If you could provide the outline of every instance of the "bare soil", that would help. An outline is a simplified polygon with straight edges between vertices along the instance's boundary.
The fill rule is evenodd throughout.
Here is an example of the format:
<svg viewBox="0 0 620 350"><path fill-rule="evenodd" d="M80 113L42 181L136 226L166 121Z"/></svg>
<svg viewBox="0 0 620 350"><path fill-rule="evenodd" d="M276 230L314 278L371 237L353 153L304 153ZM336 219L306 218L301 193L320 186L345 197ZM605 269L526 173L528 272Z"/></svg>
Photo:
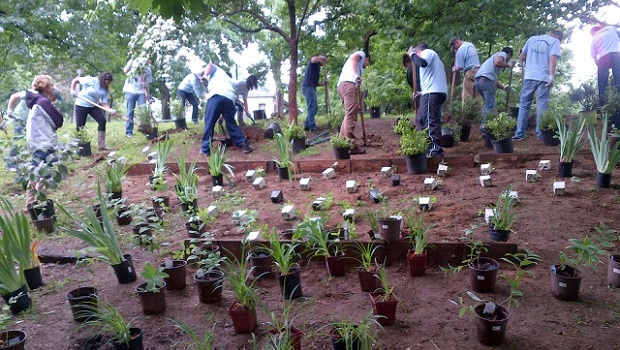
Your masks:
<svg viewBox="0 0 620 350"><path fill-rule="evenodd" d="M596 169L589 153L581 153L576 160L573 173L581 182L567 180L567 194L562 197L553 196L552 181L559 178L557 172L558 147L545 147L531 135L527 140L515 142L515 153L548 153L553 169L541 173L541 178L532 183L525 182L525 169L537 169L538 159L521 163L499 162L494 165L493 187L480 187L477 168L453 167L435 191L423 191L423 179L431 174L413 175L400 168L401 185L392 187L389 179L380 175L381 160L366 172L348 174L340 173L332 180L322 179L320 174L300 174L314 179L311 192L300 191L298 181L280 181L275 173L267 174L267 188L255 191L239 172L232 185L226 184L225 192L243 199L236 209L248 208L259 211L258 223L281 230L292 228L296 221L285 221L280 214L281 204L272 204L269 197L273 190L282 189L285 201L297 205L302 217L315 215L311 208L312 199L331 192L334 198L329 225L340 225L342 207L347 203L359 210L381 207L368 200L367 192L371 183L385 193L393 210L418 210L413 198L420 195L429 195L438 198L425 220L433 225L432 242L458 242L463 230L473 224L483 225L482 210L496 201L498 195L510 185L518 192L517 220L509 241L541 255L545 261L530 269L536 276L524 279L520 307L511 306L505 349L617 349L620 330L620 290L607 287L607 257L597 271L585 270L579 300L574 302L559 301L551 296L548 267L559 262L559 252L565 248L569 239L595 234L594 228L602 222L616 229L620 199L617 173L610 189L597 189L595 183ZM145 350L186 349L186 336L172 326L170 319L190 324L201 332L214 327L216 349L251 349L252 335L235 333L227 310L234 301L228 285L224 284L224 299L217 305L207 305L199 303L191 265L187 274L187 287L184 291L168 292L165 315L143 316L135 287L141 283L141 278L131 285L119 285L111 268L101 263L86 268L72 265L44 264L42 268L45 287L33 292L34 305L14 327L28 333L26 349L112 349L111 345L98 345L72 319L66 295L72 289L87 285L97 287L101 298L120 308L127 319L144 330ZM476 340L475 324L472 318L458 319L458 307L449 302L461 297L468 303L469 276L466 269L457 275L445 276L438 266L429 266L426 276L410 278L406 262L402 259L387 267L388 275L399 302L396 324L378 330L375 349L484 349ZM304 298L296 300L292 313L295 325L304 332L303 349L331 349L328 323L345 319L357 321L371 310L370 296L360 291L357 273L351 268L343 278L329 278L323 261L302 262L301 275ZM159 241L171 243L158 253L139 248L129 249L138 272L147 261L155 263L171 258L170 250L175 249L187 234L183 225L186 219L181 213L173 191L169 191L171 202L170 213L165 216L166 230L156 236ZM398 138L391 130L393 119L366 119L366 131L375 146L366 147L367 154L352 157L374 159L398 158ZM248 126L246 131L256 151L246 156L233 146L229 150L229 159L270 160L275 154L269 142L261 139L262 130ZM261 299L269 311L280 312L281 294L276 277L257 280ZM124 183L124 196L131 202L149 202L150 194L145 192L146 176L130 176ZM485 148L475 126L470 141L445 150L447 156L493 153ZM228 211L220 214L214 227L217 239L241 239ZM259 308L255 336L262 345L268 337L268 318L265 310ZM42 242L48 249L60 251L80 247L80 243L64 238ZM509 288L507 282L500 278L494 293L483 294L484 298L499 302L508 298ZM201 176L199 207L205 207L212 202L209 176ZM320 151L303 159L332 159L332 152L327 143L317 147ZM361 217L357 222L358 240L367 241L368 224ZM345 180L357 180L361 185L357 194L348 194L345 188ZM124 242L131 241L131 227L119 227ZM486 226L475 231L478 239L487 240ZM501 263L500 274L514 275L509 265ZM197 145L190 157L202 160ZM200 135L194 134L187 141L197 143ZM82 195L85 201L93 197L88 191Z"/></svg>

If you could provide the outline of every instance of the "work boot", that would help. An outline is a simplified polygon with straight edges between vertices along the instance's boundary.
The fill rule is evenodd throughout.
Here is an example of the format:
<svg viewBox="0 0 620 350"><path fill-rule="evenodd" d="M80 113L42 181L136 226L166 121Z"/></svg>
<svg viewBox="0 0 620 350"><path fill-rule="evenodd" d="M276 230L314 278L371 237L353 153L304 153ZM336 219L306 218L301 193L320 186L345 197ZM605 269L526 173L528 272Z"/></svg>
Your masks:
<svg viewBox="0 0 620 350"><path fill-rule="evenodd" d="M98 150L102 151L106 151L110 149L106 147L105 140L105 131L98 131Z"/></svg>
<svg viewBox="0 0 620 350"><path fill-rule="evenodd" d="M253 150L249 145L250 144L244 144L240 146L241 149L243 154L248 154L254 151Z"/></svg>
<svg viewBox="0 0 620 350"><path fill-rule="evenodd" d="M353 155L365 154L366 152L367 151L363 149L357 145L355 145L355 147L350 150L350 154Z"/></svg>

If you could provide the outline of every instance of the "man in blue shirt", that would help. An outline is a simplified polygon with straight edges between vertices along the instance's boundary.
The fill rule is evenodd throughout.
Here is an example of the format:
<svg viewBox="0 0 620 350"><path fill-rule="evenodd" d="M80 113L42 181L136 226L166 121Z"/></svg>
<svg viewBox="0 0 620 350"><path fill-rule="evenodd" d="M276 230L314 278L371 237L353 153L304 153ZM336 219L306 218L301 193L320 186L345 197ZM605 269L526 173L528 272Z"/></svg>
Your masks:
<svg viewBox="0 0 620 350"><path fill-rule="evenodd" d="M486 60L480 67L475 78L475 86L482 96L484 101L484 105L482 117L482 123L484 124L486 120L486 115L490 112L495 111L495 106L496 92L497 88L504 90L507 89L498 81L498 74L505 68L512 68L515 63L510 61L513 54L512 48L508 47L504 47L502 50L494 54Z"/></svg>
<svg viewBox="0 0 620 350"><path fill-rule="evenodd" d="M537 93L537 109L536 134L539 139L542 139L542 132L540 131L539 124L543 114L547 107L550 90L553 84L558 59L560 58L560 43L563 38L563 32L554 29L551 33L530 37L527 41L520 54L520 60L524 62L524 77L520 98L517 125L513 140L522 140L526 138L526 133L528 126L528 121L529 111L534 98L534 94Z"/></svg>
<svg viewBox="0 0 620 350"><path fill-rule="evenodd" d="M206 91L201 81L204 73L203 71L198 74L189 73L181 82L178 86L178 90L177 95L181 100L182 105L185 106L187 100L192 106L192 120L194 124L198 124L198 113L199 99L206 96Z"/></svg>
<svg viewBox="0 0 620 350"><path fill-rule="evenodd" d="M315 118L318 108L316 88L319 86L320 74L320 68L326 64L327 60L326 56L321 55L319 56L313 56L308 63L306 68L304 80L302 84L302 91L306 100L307 110L307 117L304 124L304 130L309 131L313 131L316 129Z"/></svg>
<svg viewBox="0 0 620 350"><path fill-rule="evenodd" d="M470 42L463 41L460 37L453 37L449 42L451 52L455 52L455 63L453 69L453 74L463 71L462 108L463 108L466 99L476 98L479 95L475 88L475 78L480 66L480 62L476 47Z"/></svg>

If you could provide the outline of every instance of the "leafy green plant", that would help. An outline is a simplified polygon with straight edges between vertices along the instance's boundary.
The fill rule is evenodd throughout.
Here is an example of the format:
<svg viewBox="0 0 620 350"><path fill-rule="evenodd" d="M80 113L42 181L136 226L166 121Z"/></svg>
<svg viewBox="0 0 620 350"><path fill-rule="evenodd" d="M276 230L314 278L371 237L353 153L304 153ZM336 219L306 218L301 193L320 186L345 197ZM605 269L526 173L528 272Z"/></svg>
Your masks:
<svg viewBox="0 0 620 350"><path fill-rule="evenodd" d="M174 322L174 326L181 330L182 332L190 338L191 342L187 349L200 350L213 350L213 344L215 340L215 328L218 322L214 322L212 328L204 330L202 334L199 334L198 331L188 324L182 323L172 320L170 320Z"/></svg>
<svg viewBox="0 0 620 350"><path fill-rule="evenodd" d="M494 209L494 214L491 222L495 230L510 230L515 220L515 216L513 208L516 202L516 199L512 198L510 194L512 187L508 187L506 190L499 195L496 205Z"/></svg>
<svg viewBox="0 0 620 350"><path fill-rule="evenodd" d="M119 344L123 344L128 345L131 338L131 334L130 329L132 320L126 321L119 309L101 299L95 304L87 303L82 306L83 310L79 312L79 316L87 321L80 324L78 328L86 328L96 335L107 335L111 336L109 341L113 341Z"/></svg>
<svg viewBox="0 0 620 350"><path fill-rule="evenodd" d="M557 134L560 141L560 162L572 162L575 155L582 147L585 142L583 138L586 122L586 118L579 118L578 123L572 123L567 126L561 116L556 115L555 120L557 127Z"/></svg>
<svg viewBox="0 0 620 350"><path fill-rule="evenodd" d="M185 107L179 99L175 99L170 102L170 111L172 115L176 117L176 120L181 120L185 119Z"/></svg>
<svg viewBox="0 0 620 350"><path fill-rule="evenodd" d="M339 136L339 134L335 134L331 136L330 141L331 144L333 148L351 148L351 143L349 139Z"/></svg>
<svg viewBox="0 0 620 350"><path fill-rule="evenodd" d="M401 135L400 140L400 154L407 155L414 155L423 154L427 152L430 142L427 132L424 130L411 129Z"/></svg>
<svg viewBox="0 0 620 350"><path fill-rule="evenodd" d="M290 146L289 138L281 133L275 133L274 138L278 155L279 156L272 158L276 163L278 167L282 168L286 167L289 168L289 177L290 175L290 168L292 165L292 154Z"/></svg>
<svg viewBox="0 0 620 350"><path fill-rule="evenodd" d="M456 266L448 265L448 267L441 267L441 270L446 274L450 272L457 273L461 271L464 267L472 265L476 267L482 254L488 250L483 241L474 239L475 230L480 226L476 225L470 225L470 227L463 230L464 234L460 239L465 244L468 249L468 253L465 259L460 263L462 264Z"/></svg>
<svg viewBox="0 0 620 350"><path fill-rule="evenodd" d="M544 112L542 117L539 123L539 128L542 130L557 130L557 125L555 121L554 113L555 112L548 110Z"/></svg>
<svg viewBox="0 0 620 350"><path fill-rule="evenodd" d="M608 86L606 93L606 103L601 107L601 111L603 115L613 115L620 114L620 95L613 86Z"/></svg>
<svg viewBox="0 0 620 350"><path fill-rule="evenodd" d="M191 186L185 186L181 188L177 188L176 190L178 199L180 203L185 203L189 204L191 203L198 198L197 186L193 186L189 185ZM196 212L194 211L198 208L190 208L189 212Z"/></svg>
<svg viewBox="0 0 620 350"><path fill-rule="evenodd" d="M589 111L593 110L597 107L597 103L598 99L597 96L598 94L593 82L587 81L588 82L583 82L580 86L576 88L571 85L568 93L569 97L572 101L580 104L582 108L582 111Z"/></svg>
<svg viewBox="0 0 620 350"><path fill-rule="evenodd" d="M513 133L516 126L516 120L506 113L504 111L499 113L489 113L486 117L487 120L485 125L487 130L491 133L496 140L502 140L511 137Z"/></svg>
<svg viewBox="0 0 620 350"><path fill-rule="evenodd" d="M15 263L17 260L16 253L13 249L13 245L10 238L8 238L6 233L0 239L0 294L4 295L16 291L25 285L26 281L23 273L24 267L20 265L16 268ZM0 216L0 227L4 233L5 232L11 232L13 224L7 221L11 219L4 216Z"/></svg>
<svg viewBox="0 0 620 350"><path fill-rule="evenodd" d="M114 158L110 159L106 162L103 172L101 169L96 170L99 180L99 181L104 183L105 190L109 194L122 191L122 182L126 175L131 165L127 164L126 160L123 156L118 158Z"/></svg>
<svg viewBox="0 0 620 350"><path fill-rule="evenodd" d="M196 273L197 278L201 279L204 276L216 270L220 270L222 265L228 261L226 257L222 256L219 251L209 251L206 256L205 256L197 262L199 268Z"/></svg>
<svg viewBox="0 0 620 350"><path fill-rule="evenodd" d="M162 223L161 219L157 216L153 209L148 207L144 204L133 203L129 205L128 210L123 215L130 215L132 218L132 226L139 228L138 234L140 235L144 234L148 231L154 231L162 229L161 223Z"/></svg>
<svg viewBox="0 0 620 350"><path fill-rule="evenodd" d="M451 130L454 134L454 142L456 143L460 142L461 136L461 125L455 122L450 122L448 123L444 123L442 124L442 128L447 128Z"/></svg>
<svg viewBox="0 0 620 350"><path fill-rule="evenodd" d="M393 127L393 131L398 135L402 135L407 132L409 132L412 128L410 119L405 117L401 117L400 119L399 117Z"/></svg>
<svg viewBox="0 0 620 350"><path fill-rule="evenodd" d="M94 254L93 259L105 262L111 265L117 265L125 260L118 241L113 224L113 220L107 210L101 210L101 215L99 219L92 209L88 205L85 209L86 218L76 219L77 229L70 227L61 227L64 232L86 243L89 247L85 248L80 251L83 255ZM97 188L98 200L101 208L106 208L106 203L101 192L101 187L99 182ZM70 213L62 206L58 205L59 209L69 218L74 218L77 216Z"/></svg>
<svg viewBox="0 0 620 350"><path fill-rule="evenodd" d="M234 167L227 163L226 148L225 144L219 144L217 147L212 144L210 147L210 155L208 161L209 173L211 176L215 176L224 175L229 182L232 182L228 176L234 177Z"/></svg>
<svg viewBox="0 0 620 350"><path fill-rule="evenodd" d="M141 275L145 280L147 284L143 291L156 293L160 291L160 289L164 287L164 279L170 276L164 271L164 267L157 267L153 266L149 261L144 266Z"/></svg>
<svg viewBox="0 0 620 350"><path fill-rule="evenodd" d="M79 128L73 129L72 133L72 137L79 143L77 144L83 144L88 143L92 140L92 136L85 127L83 127Z"/></svg>
<svg viewBox="0 0 620 350"><path fill-rule="evenodd" d="M154 119L152 116L152 113L150 108L148 104L144 104L137 106L134 110L134 115L138 121L139 124L151 125Z"/></svg>
<svg viewBox="0 0 620 350"><path fill-rule="evenodd" d="M303 127L300 125L293 123L291 123L287 129L285 131L285 135L289 140L296 139L300 139L304 137L305 137L305 133Z"/></svg>
<svg viewBox="0 0 620 350"><path fill-rule="evenodd" d="M595 125L589 123L587 127L588 139L590 144L590 148L593 155L598 173L611 174L616 167L620 162L620 142L616 142L612 147L607 131L608 125L608 117L604 116L602 124L601 136L599 138L596 132Z"/></svg>
<svg viewBox="0 0 620 350"><path fill-rule="evenodd" d="M410 232L409 237L409 241L411 248L414 252L414 254L423 254L426 249L433 246L429 241L428 235L433 226L432 224L426 225L424 222L424 215L416 215L415 213L411 213L404 216L405 223L408 228Z"/></svg>
<svg viewBox="0 0 620 350"><path fill-rule="evenodd" d="M598 266L596 265L603 263L600 257L608 255L608 252L600 247L596 242L586 235L583 239L574 238L569 239L569 243L566 248L572 252L574 257L572 257L563 251L560 251L560 270L567 271L569 266L574 267L572 277L578 277L583 269L588 268L592 269L594 271L598 271Z"/></svg>
<svg viewBox="0 0 620 350"><path fill-rule="evenodd" d="M477 123L480 121L482 113L482 104L480 99L475 99L469 98L465 100L464 104L460 118L456 121L461 125L469 125Z"/></svg>
<svg viewBox="0 0 620 350"><path fill-rule="evenodd" d="M308 241L307 244L314 253L314 256L322 256L324 257L334 255L338 255L341 250L339 239L334 240L330 240L329 234L323 229L323 225L321 220L308 221L308 222L306 235Z"/></svg>
<svg viewBox="0 0 620 350"><path fill-rule="evenodd" d="M279 240L279 238L275 227L269 237L269 246L263 246L264 249L272 256L274 263L277 267L281 275L285 276L290 274L292 269L297 263L297 261L300 257L296 250L298 243L296 242L288 243L284 243Z"/></svg>
<svg viewBox="0 0 620 350"><path fill-rule="evenodd" d="M508 283L510 287L510 296L506 301L508 304L508 309L513 302L517 306L519 306L519 298L523 296L523 291L520 290L520 286L523 279L528 276L534 278L536 274L532 271L527 271L526 268L543 261L542 257L530 250L525 250L525 252L512 253L508 253L500 259L512 266L516 271L513 277L504 273L501 275Z"/></svg>

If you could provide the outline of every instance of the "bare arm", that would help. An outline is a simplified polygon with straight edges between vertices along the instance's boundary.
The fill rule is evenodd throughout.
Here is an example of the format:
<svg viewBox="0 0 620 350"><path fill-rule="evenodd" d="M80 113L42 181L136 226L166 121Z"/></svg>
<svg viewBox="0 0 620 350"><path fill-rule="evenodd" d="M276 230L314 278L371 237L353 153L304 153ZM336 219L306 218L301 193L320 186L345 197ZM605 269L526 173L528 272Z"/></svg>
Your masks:
<svg viewBox="0 0 620 350"><path fill-rule="evenodd" d="M130 59L127 63L125 67L124 68L124 73L126 74L130 72L133 64L133 59Z"/></svg>
<svg viewBox="0 0 620 350"><path fill-rule="evenodd" d="M357 68L359 63L361 59L361 57L359 54L355 54L352 58L351 63L351 68L352 70L356 75L358 79L360 78L358 69Z"/></svg>
<svg viewBox="0 0 620 350"><path fill-rule="evenodd" d="M549 74L553 76L555 75L556 68L557 64L557 61L558 57L552 54L549 60Z"/></svg>
<svg viewBox="0 0 620 350"><path fill-rule="evenodd" d="M74 91L75 91L75 87L79 84L79 80L80 79L76 78L72 80L71 85L71 90Z"/></svg>
<svg viewBox="0 0 620 350"><path fill-rule="evenodd" d="M510 64L508 62L507 63L503 57L498 55L494 61L494 66L498 68L506 68L510 67Z"/></svg>
<svg viewBox="0 0 620 350"><path fill-rule="evenodd" d="M7 108L10 111L14 110L15 107L21 98L19 93L15 93L10 96Z"/></svg>

